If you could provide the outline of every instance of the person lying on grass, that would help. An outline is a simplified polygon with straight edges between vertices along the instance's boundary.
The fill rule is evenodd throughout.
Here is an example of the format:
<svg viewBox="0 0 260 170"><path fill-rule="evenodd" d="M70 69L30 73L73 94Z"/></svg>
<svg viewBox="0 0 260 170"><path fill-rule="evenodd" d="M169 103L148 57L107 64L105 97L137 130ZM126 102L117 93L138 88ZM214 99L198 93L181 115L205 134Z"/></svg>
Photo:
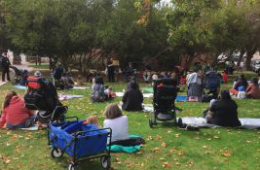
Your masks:
<svg viewBox="0 0 260 170"><path fill-rule="evenodd" d="M137 82L133 81L132 81L128 83L128 87L122 99L123 104L122 106L123 110L130 111L139 111L143 110L142 104L143 102L143 95L139 89L139 86Z"/></svg>
<svg viewBox="0 0 260 170"><path fill-rule="evenodd" d="M221 96L220 100L216 100L215 102L211 103L211 105L208 112L205 116L207 123L213 124L217 125L222 126L232 127L241 126L241 124L238 118L238 114L237 111L238 107L235 101L231 99L231 97L229 93L229 91L225 90L221 92Z"/></svg>
<svg viewBox="0 0 260 170"><path fill-rule="evenodd" d="M258 81L257 78L253 78L251 81L250 85L248 86L246 90L246 94L247 98L256 99L260 99L260 90L258 85Z"/></svg>
<svg viewBox="0 0 260 170"><path fill-rule="evenodd" d="M3 128L6 123L6 128L10 129L25 128L32 126L34 123L34 111L27 109L23 100L18 96L16 92L12 91L9 91L5 97L3 105L3 113L0 120L0 128Z"/></svg>

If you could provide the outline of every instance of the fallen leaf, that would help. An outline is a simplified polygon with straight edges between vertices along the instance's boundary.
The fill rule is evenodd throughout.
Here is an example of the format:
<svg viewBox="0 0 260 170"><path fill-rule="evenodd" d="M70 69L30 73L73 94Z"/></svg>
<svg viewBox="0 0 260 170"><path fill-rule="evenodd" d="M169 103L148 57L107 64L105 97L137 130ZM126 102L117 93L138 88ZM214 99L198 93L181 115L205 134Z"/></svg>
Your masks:
<svg viewBox="0 0 260 170"><path fill-rule="evenodd" d="M162 165L163 168L169 168L170 166L169 162L164 162Z"/></svg>
<svg viewBox="0 0 260 170"><path fill-rule="evenodd" d="M161 147L166 148L167 146L168 145L164 142L162 142Z"/></svg>
<svg viewBox="0 0 260 170"><path fill-rule="evenodd" d="M155 153L159 152L159 148L157 147L153 149L152 148L152 152L156 152Z"/></svg>
<svg viewBox="0 0 260 170"><path fill-rule="evenodd" d="M155 139L158 140L162 140L164 138L161 136L157 135Z"/></svg>
<svg viewBox="0 0 260 170"><path fill-rule="evenodd" d="M226 149L224 150L222 150L221 153L222 156L229 157L232 155L232 152Z"/></svg>
<svg viewBox="0 0 260 170"><path fill-rule="evenodd" d="M184 156L185 154L185 152L181 150L182 151L178 151L178 155L180 156Z"/></svg>

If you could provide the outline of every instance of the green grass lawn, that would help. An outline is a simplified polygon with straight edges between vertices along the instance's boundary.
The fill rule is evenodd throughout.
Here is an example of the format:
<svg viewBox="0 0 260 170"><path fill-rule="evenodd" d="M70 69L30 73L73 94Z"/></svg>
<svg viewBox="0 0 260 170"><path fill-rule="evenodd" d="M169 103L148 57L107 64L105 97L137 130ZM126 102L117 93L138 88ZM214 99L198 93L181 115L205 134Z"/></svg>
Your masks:
<svg viewBox="0 0 260 170"><path fill-rule="evenodd" d="M129 117L129 133L142 135L146 140L146 144L141 151L135 154L128 154L120 153L112 154L112 168L119 170L149 170L172 169L180 170L184 169L199 170L207 170L211 169L218 170L255 170L260 169L260 131L254 130L244 130L224 128L210 129L201 129L197 132L180 130L170 124L158 125L155 129L150 129L148 125L148 120L151 114L139 112L123 112ZM66 156L59 159L52 159L50 155L50 148L47 144L46 131L42 130L35 132L13 131L0 130L0 170L18 170L61 170L66 169L70 158ZM90 87L86 90L66 91L66 93L80 94L84 94L84 98L80 99L73 99L62 103L69 106L68 116L77 116L81 119L85 119L89 115L97 115L102 126L104 120L103 113L104 109L108 103L91 103L89 99ZM239 110L239 117L250 117L255 118L260 117L260 102L256 100L238 100ZM201 111L207 107L209 103L201 103L181 102L176 105L184 110L178 116L182 117L187 116L201 116ZM83 169L98 170L102 169L98 160L81 162L79 169ZM0 88L0 104L7 90L15 90L23 95L24 90L17 90L12 88L10 83ZM127 85L122 83L113 84L114 91L121 91ZM228 88L232 85L229 84L222 87L223 89ZM145 103L151 103L151 100L145 98ZM253 76L250 72L247 76ZM118 98L114 102L122 100Z"/></svg>
<svg viewBox="0 0 260 170"><path fill-rule="evenodd" d="M49 64L47 64L35 65L34 63L30 63L29 67L33 67L36 71L37 69L44 70L49 70Z"/></svg>

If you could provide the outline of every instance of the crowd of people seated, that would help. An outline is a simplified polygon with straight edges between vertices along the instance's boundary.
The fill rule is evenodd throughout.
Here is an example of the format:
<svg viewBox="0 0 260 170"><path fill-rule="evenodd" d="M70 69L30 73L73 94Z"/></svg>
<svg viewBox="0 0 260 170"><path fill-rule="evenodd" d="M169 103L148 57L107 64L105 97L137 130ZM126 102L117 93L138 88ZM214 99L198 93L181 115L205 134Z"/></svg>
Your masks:
<svg viewBox="0 0 260 170"><path fill-rule="evenodd" d="M238 79L235 80L233 87L230 91L224 90L220 91L220 83L228 83L229 79L228 77L230 70L222 72L222 75L212 69L208 69L207 72L197 68L194 72L181 72L181 73L174 71L170 73L164 72L161 73L144 70L143 79L145 83L152 83L156 80L161 79L174 79L180 91L185 92L186 85L188 98L192 101L202 101L206 88L211 93L213 93L213 97L207 110L202 113L208 123L223 126L232 127L241 126L238 117L238 106L231 96L246 96L241 98L260 99L260 91L259 87L260 77L253 78L249 83L244 75L240 75ZM105 119L103 123L103 127L112 129L112 143L114 144L127 145L136 143L137 142L129 139L128 128L128 118L122 111L142 111L144 98L136 78L131 76L130 72L126 73L128 81L127 87L122 98L122 110L117 103L108 104L104 113ZM0 121L0 128L5 127L9 129L24 128L34 125L35 115L34 111L25 107L26 105L23 99L17 95L14 91L9 91L4 99L3 110ZM92 92L89 96L93 102L103 102L113 99L114 95L112 86L105 85L105 82L100 73L96 73L92 80ZM60 64L54 71L53 76L56 86L62 81L62 85L61 89L68 89L73 87L73 79L71 75L66 74ZM43 77L38 70L34 75L33 78L37 78L40 84L45 85L52 83ZM100 127L97 116L91 116L86 120L85 124L94 124ZM58 96L56 91L48 90L46 91L54 96ZM72 78L69 81L69 75ZM81 76L77 81L81 80ZM221 95L218 97L219 91Z"/></svg>

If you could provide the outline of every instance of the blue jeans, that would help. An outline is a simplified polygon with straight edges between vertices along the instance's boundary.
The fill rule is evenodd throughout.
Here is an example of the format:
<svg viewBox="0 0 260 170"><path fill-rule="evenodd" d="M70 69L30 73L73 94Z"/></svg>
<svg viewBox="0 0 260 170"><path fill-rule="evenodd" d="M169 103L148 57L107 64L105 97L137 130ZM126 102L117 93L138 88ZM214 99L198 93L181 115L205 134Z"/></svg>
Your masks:
<svg viewBox="0 0 260 170"><path fill-rule="evenodd" d="M26 127L28 124L32 124L34 122L35 116L34 115L30 117L26 120L26 121L17 125L14 125L8 124L5 126L9 129L15 129L24 128L28 128Z"/></svg>

